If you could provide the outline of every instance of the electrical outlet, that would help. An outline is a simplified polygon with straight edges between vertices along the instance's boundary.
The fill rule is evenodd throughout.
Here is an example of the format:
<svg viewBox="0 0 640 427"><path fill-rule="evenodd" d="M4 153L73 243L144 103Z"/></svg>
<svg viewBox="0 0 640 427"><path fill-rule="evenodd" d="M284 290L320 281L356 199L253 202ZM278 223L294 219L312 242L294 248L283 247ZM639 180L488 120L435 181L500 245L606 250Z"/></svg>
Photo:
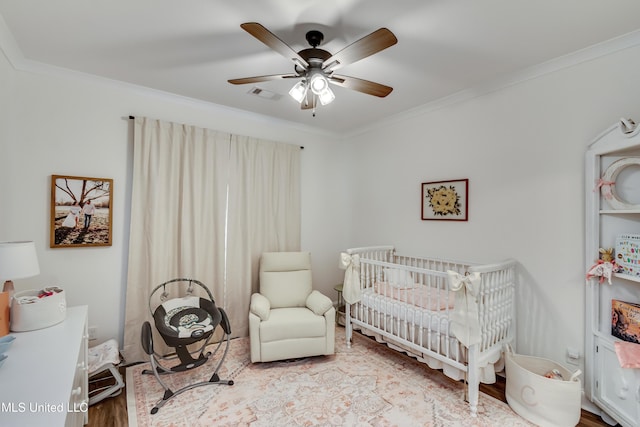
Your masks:
<svg viewBox="0 0 640 427"><path fill-rule="evenodd" d="M581 356L580 351L574 348L568 347L566 353L566 357L567 363L574 365L579 365L579 363Z"/></svg>
<svg viewBox="0 0 640 427"><path fill-rule="evenodd" d="M97 327L93 326L94 327L89 327L88 330L89 341L92 341L97 339Z"/></svg>

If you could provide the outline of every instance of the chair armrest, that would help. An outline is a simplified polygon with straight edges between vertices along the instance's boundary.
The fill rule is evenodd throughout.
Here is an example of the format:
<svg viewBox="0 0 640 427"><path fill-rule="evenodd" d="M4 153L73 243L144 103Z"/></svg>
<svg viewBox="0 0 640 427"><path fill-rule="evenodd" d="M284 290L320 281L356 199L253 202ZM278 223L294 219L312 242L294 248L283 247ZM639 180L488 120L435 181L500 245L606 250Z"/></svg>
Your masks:
<svg viewBox="0 0 640 427"><path fill-rule="evenodd" d="M333 307L333 303L331 299L314 289L309 295L306 300L306 306L316 314L320 316L324 315L327 311Z"/></svg>
<svg viewBox="0 0 640 427"><path fill-rule="evenodd" d="M251 297L250 308L250 312L254 314L259 317L263 321L268 320L271 308L269 300L263 295L259 293L254 293Z"/></svg>

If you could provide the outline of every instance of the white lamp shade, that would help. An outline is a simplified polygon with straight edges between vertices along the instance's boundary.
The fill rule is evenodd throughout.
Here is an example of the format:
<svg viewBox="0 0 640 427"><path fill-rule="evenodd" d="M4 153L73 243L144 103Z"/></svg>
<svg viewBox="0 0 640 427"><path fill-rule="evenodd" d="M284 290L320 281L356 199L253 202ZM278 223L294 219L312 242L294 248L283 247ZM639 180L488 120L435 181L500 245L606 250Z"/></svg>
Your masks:
<svg viewBox="0 0 640 427"><path fill-rule="evenodd" d="M329 87L326 87L318 96L320 101L323 106L328 104L332 102L335 98L335 96L333 92Z"/></svg>
<svg viewBox="0 0 640 427"><path fill-rule="evenodd" d="M30 277L37 275L40 273L35 245L33 241L18 241L14 242L0 242L0 279L4 281Z"/></svg>
<svg viewBox="0 0 640 427"><path fill-rule="evenodd" d="M298 103L300 103L305 99L307 92L307 87L305 83L303 82L298 82L297 84L293 86L291 90L289 92L290 96L295 99Z"/></svg>

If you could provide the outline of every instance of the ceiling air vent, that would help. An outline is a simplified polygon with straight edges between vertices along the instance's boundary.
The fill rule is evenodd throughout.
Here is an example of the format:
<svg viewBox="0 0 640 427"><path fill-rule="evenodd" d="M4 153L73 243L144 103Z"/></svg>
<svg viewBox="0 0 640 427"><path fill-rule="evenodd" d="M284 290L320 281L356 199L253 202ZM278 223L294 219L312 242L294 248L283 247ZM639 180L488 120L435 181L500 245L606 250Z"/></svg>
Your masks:
<svg viewBox="0 0 640 427"><path fill-rule="evenodd" d="M265 99L274 100L274 101L280 99L282 95L266 90L257 87L253 87L248 93L251 95L257 96Z"/></svg>

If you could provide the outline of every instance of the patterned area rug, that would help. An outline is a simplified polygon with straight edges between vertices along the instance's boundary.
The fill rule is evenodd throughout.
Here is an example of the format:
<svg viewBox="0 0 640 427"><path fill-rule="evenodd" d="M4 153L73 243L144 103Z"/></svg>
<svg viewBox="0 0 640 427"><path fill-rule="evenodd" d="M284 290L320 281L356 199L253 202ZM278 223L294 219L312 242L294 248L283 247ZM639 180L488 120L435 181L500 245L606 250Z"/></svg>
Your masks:
<svg viewBox="0 0 640 427"><path fill-rule="evenodd" d="M232 339L228 355L220 371L220 378L234 380L235 385L209 385L192 389L172 399L153 416L149 412L164 392L153 375L141 375L141 370L149 368L149 363L128 368L126 374L127 401L130 427L163 426L249 426L260 427L291 426L532 426L513 412L506 404L480 392L478 418L470 417L468 404L463 400L464 388L462 382L454 382L438 371L431 370L425 365L384 345L355 333L352 348L346 349L343 327L336 330L336 355L316 357L290 361L250 364L248 338ZM198 381L207 381L215 368L216 359L192 371L164 376L163 380L173 390Z"/></svg>

